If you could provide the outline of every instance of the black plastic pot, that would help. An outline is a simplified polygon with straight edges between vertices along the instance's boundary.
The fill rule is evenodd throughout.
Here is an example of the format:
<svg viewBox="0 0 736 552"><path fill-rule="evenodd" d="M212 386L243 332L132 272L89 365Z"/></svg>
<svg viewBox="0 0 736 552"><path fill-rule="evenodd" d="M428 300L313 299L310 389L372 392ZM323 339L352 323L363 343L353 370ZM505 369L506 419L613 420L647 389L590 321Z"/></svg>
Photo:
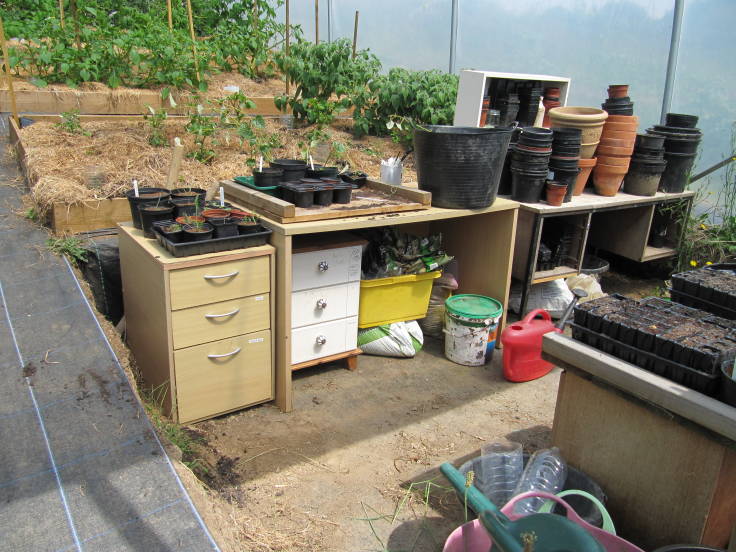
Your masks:
<svg viewBox="0 0 736 552"><path fill-rule="evenodd" d="M557 144L566 145L568 144L573 145L581 143L582 130L578 128L566 127L552 127L553 137L553 142Z"/></svg>
<svg viewBox="0 0 736 552"><path fill-rule="evenodd" d="M683 114L671 113L667 113L665 120L667 126L676 127L693 128L694 129L697 125L699 117L695 115Z"/></svg>
<svg viewBox="0 0 736 552"><path fill-rule="evenodd" d="M255 169L252 172L255 186L264 187L276 186L283 178L284 174L284 170L280 168L272 167L264 168L260 171Z"/></svg>
<svg viewBox="0 0 736 552"><path fill-rule="evenodd" d="M675 545L671 545L659 548L653 552L727 552L722 549L709 547L700 545L690 545L679 544Z"/></svg>
<svg viewBox="0 0 736 552"><path fill-rule="evenodd" d="M203 241L207 240L212 239L213 234L214 230L212 226L208 223L203 223L199 230L195 227L187 225L184 226L183 231L188 240L185 241Z"/></svg>
<svg viewBox="0 0 736 552"><path fill-rule="evenodd" d="M524 142L529 139L538 140L551 143L553 138L553 134L552 130L547 128L541 127L523 127L520 134L519 138L519 142L525 143Z"/></svg>
<svg viewBox="0 0 736 552"><path fill-rule="evenodd" d="M328 177L336 176L338 172L338 167L326 167L318 164L314 164L314 170L308 163L305 174L307 178L316 178L316 179Z"/></svg>
<svg viewBox="0 0 736 552"><path fill-rule="evenodd" d="M701 130L696 128L682 127L675 127L664 125L654 125L646 131L649 133L659 134L669 136L671 135L676 137L682 134L689 135L702 135Z"/></svg>
<svg viewBox="0 0 736 552"><path fill-rule="evenodd" d="M168 239L175 243L178 243L184 240L184 234L182 226L173 220L166 220L164 221L158 221L153 224L153 228L158 228L164 235Z"/></svg>
<svg viewBox="0 0 736 552"><path fill-rule="evenodd" d="M141 187L139 190L139 195L135 197L135 192L133 189L125 193L128 200L131 213L131 217L135 228L142 229L140 214L138 208L139 204L159 200L163 201L168 199L170 196L169 190L163 188L149 187Z"/></svg>
<svg viewBox="0 0 736 552"><path fill-rule="evenodd" d="M516 170L512 168L512 189L511 200L527 203L536 203L540 201L544 189L547 176L547 171L541 172L528 172Z"/></svg>
<svg viewBox="0 0 736 552"><path fill-rule="evenodd" d="M366 183L367 179L367 174L360 172L350 172L341 174L340 177L343 181L354 185L354 188L361 188Z"/></svg>
<svg viewBox="0 0 736 552"><path fill-rule="evenodd" d="M551 165L549 169L554 171L554 180L563 185L567 185L567 189L562 203L571 202L577 177L580 170L576 165L574 169L567 169L553 168Z"/></svg>
<svg viewBox="0 0 736 552"><path fill-rule="evenodd" d="M509 150L506 155L504 161L501 178L499 179L498 195L511 195L511 172L512 156L512 152L513 151Z"/></svg>
<svg viewBox="0 0 736 552"><path fill-rule="evenodd" d="M550 170L573 170L577 171L579 162L579 157L565 158L561 157L557 157L553 155L550 158L549 166Z"/></svg>
<svg viewBox="0 0 736 552"><path fill-rule="evenodd" d="M658 164L644 164L636 162L632 159L628 173L625 175L623 183L623 191L626 193L639 196L654 196L659 188L662 173L665 169L666 163L662 162Z"/></svg>
<svg viewBox="0 0 736 552"><path fill-rule="evenodd" d="M153 223L157 221L167 220L171 219L174 209L174 205L168 201L156 202L143 203L138 206L144 237L151 239L155 239L155 235L153 229Z"/></svg>
<svg viewBox="0 0 736 552"><path fill-rule="evenodd" d="M688 153L692 154L696 153L701 139L699 138L693 140L683 139L667 138L665 141L665 151L672 153Z"/></svg>
<svg viewBox="0 0 736 552"><path fill-rule="evenodd" d="M199 188L179 188L171 190L171 198L185 198L194 201L199 198L200 209L204 205L206 197L206 190Z"/></svg>
<svg viewBox="0 0 736 552"><path fill-rule="evenodd" d="M260 225L256 222L254 222L239 220L237 223L238 234L241 235L249 234L257 232L261 229Z"/></svg>
<svg viewBox="0 0 736 552"><path fill-rule="evenodd" d="M333 202L339 204L349 204L351 200L352 192L352 185L346 183L344 184L338 184L334 185Z"/></svg>
<svg viewBox="0 0 736 552"><path fill-rule="evenodd" d="M307 165L305 161L294 159L277 159L269 163L270 167L282 169L284 172L282 176L282 182L296 181L305 176L306 167Z"/></svg>
<svg viewBox="0 0 736 552"><path fill-rule="evenodd" d="M667 163L660 182L660 190L666 192L675 193L679 193L685 190L692 167L695 160L696 154L665 153L664 157Z"/></svg>
<svg viewBox="0 0 736 552"><path fill-rule="evenodd" d="M283 188L285 192L284 198L289 197L288 201L289 201L298 207L306 208L314 206L315 192L315 187L304 183L287 183Z"/></svg>
<svg viewBox="0 0 736 552"><path fill-rule="evenodd" d="M238 220L229 217L223 220L212 220L210 222L214 230L214 238L221 238L235 236L239 234L238 227Z"/></svg>
<svg viewBox="0 0 736 552"><path fill-rule="evenodd" d="M321 183L314 186L315 193L314 194L314 204L322 206L328 206L332 204L333 200L334 190L334 186L326 183Z"/></svg>
<svg viewBox="0 0 736 552"><path fill-rule="evenodd" d="M664 147L664 137L654 134L649 134L639 133L636 135L635 146L635 150L643 149L650 150L662 150Z"/></svg>
<svg viewBox="0 0 736 552"><path fill-rule="evenodd" d="M197 209L195 201L190 197L183 197L177 198L175 197L170 200L174 205L174 218L182 216L194 216Z"/></svg>
<svg viewBox="0 0 736 552"><path fill-rule="evenodd" d="M415 129L414 136L415 159L419 189L432 192L432 204L436 207L466 209L489 207L495 200L504 160L511 136L511 129L440 126L429 126Z"/></svg>

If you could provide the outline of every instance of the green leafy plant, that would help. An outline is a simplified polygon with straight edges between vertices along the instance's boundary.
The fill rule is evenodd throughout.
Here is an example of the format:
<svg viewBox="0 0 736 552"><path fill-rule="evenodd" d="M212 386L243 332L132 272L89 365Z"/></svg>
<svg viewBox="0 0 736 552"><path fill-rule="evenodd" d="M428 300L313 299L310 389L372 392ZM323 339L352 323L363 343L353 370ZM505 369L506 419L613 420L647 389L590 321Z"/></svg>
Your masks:
<svg viewBox="0 0 736 552"><path fill-rule="evenodd" d="M56 124L56 127L66 132L74 134L79 134L87 136L91 135L89 132L82 128L78 109L60 113L60 122Z"/></svg>
<svg viewBox="0 0 736 552"><path fill-rule="evenodd" d="M168 144L165 133L165 129L164 125L167 118L167 113L164 108L159 108L158 110L154 110L151 106L147 106L150 114L145 114L144 118L148 123L150 133L148 140L149 144L155 147L161 147Z"/></svg>
<svg viewBox="0 0 736 552"><path fill-rule="evenodd" d="M38 211L35 207L29 207L23 214L24 218L25 218L34 222L39 222L41 217L39 212Z"/></svg>
<svg viewBox="0 0 736 552"><path fill-rule="evenodd" d="M64 255L75 264L87 261L87 250L83 247L83 243L79 238L72 236L57 238L49 238L46 243L49 250L58 255Z"/></svg>
<svg viewBox="0 0 736 552"><path fill-rule="evenodd" d="M281 95L274 100L277 107L282 110L290 108L298 122L311 124L315 123L330 124L337 112L349 108L352 104L352 97L372 79L377 75L381 66L377 58L367 50L359 51L353 59L351 43L346 39L340 39L331 43L314 44L302 42L294 44L288 56L283 53L275 54L276 63L281 72L295 84L295 91L293 95Z"/></svg>
<svg viewBox="0 0 736 552"><path fill-rule="evenodd" d="M218 128L217 120L213 117L204 114L204 108L202 104L197 104L195 110L191 112L189 121L185 127L186 131L193 135L197 149L186 155L202 163L211 163L215 157L215 151L210 147L218 144L215 135Z"/></svg>

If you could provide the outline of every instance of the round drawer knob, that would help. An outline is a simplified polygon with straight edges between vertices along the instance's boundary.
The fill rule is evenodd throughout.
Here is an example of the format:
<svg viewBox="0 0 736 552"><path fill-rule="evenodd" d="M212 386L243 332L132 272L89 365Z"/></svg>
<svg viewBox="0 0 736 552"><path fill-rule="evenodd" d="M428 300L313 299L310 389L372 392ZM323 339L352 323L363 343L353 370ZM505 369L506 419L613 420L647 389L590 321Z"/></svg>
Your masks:
<svg viewBox="0 0 736 552"><path fill-rule="evenodd" d="M327 338L323 335L319 335L316 339L316 343L319 345L323 345L326 344L327 340Z"/></svg>
<svg viewBox="0 0 736 552"><path fill-rule="evenodd" d="M316 304L318 309L324 309L327 307L327 303L325 299L319 299Z"/></svg>
<svg viewBox="0 0 736 552"><path fill-rule="evenodd" d="M329 266L327 262L325 261L320 261L318 264L318 268L320 272L324 272L328 270Z"/></svg>

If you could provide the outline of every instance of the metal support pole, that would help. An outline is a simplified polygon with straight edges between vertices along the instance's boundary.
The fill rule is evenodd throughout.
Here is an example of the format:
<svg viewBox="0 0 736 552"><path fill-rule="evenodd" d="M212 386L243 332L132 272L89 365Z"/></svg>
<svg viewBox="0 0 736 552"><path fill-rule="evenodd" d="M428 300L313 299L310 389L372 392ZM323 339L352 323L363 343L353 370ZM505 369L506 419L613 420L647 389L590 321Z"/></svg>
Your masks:
<svg viewBox="0 0 736 552"><path fill-rule="evenodd" d="M451 32L450 46L449 73L455 73L456 55L456 48L458 25L458 4L459 0L452 0Z"/></svg>
<svg viewBox="0 0 736 552"><path fill-rule="evenodd" d="M667 69L660 122L661 124L665 124L666 114L670 111L677 66L684 5L685 0L675 0L672 30Z"/></svg>
<svg viewBox="0 0 736 552"><path fill-rule="evenodd" d="M332 0L327 0L327 37L328 43L332 43Z"/></svg>

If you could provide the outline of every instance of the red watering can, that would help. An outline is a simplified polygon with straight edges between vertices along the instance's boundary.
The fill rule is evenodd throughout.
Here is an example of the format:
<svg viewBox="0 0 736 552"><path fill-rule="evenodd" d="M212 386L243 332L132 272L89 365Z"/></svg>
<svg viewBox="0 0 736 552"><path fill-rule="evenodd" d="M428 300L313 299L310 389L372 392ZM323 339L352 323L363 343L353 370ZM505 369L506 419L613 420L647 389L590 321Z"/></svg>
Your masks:
<svg viewBox="0 0 736 552"><path fill-rule="evenodd" d="M578 299L587 296L586 292L580 289L573 289L573 299L566 309L557 325L553 323L551 317L545 309L536 309L531 311L520 321L505 328L501 336L501 342L503 346L503 374L506 379L513 382L524 382L536 379L546 375L554 366L541 358L543 335L550 332L561 333L570 314Z"/></svg>

